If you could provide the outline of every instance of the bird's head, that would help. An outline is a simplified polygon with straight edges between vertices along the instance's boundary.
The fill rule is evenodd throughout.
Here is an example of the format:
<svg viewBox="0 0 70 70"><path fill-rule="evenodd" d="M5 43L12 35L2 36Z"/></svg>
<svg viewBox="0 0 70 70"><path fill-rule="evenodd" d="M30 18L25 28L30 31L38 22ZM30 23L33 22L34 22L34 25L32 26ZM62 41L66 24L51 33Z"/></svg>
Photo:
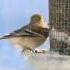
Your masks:
<svg viewBox="0 0 70 70"><path fill-rule="evenodd" d="M47 26L44 20L44 17L38 14L35 14L31 16L30 23L31 24L35 26L46 27Z"/></svg>
<svg viewBox="0 0 70 70"><path fill-rule="evenodd" d="M35 14L31 16L31 23L39 23L40 22L42 18L41 15L37 14Z"/></svg>

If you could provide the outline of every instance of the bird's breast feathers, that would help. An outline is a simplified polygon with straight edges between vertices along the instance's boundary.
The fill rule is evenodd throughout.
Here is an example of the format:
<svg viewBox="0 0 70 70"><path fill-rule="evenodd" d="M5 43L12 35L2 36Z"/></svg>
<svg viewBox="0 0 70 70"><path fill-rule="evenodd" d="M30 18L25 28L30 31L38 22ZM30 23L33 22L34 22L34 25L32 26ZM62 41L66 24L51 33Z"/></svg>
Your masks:
<svg viewBox="0 0 70 70"><path fill-rule="evenodd" d="M28 47L33 48L37 47L43 43L46 39L45 38L35 37L19 37L17 38L18 37L10 39L14 44L17 44L23 47Z"/></svg>

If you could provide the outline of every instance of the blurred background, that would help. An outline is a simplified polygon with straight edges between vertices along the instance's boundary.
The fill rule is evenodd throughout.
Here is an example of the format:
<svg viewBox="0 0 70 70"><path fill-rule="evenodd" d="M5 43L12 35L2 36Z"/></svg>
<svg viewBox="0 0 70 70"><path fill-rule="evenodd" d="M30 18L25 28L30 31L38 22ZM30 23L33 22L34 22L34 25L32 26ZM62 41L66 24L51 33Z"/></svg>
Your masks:
<svg viewBox="0 0 70 70"><path fill-rule="evenodd" d="M38 13L44 16L46 22L49 23L49 11L48 0L0 0L0 35L4 35L5 34L10 33L15 30L22 27L23 26L28 24L30 20L30 18L33 14ZM1 40L0 43L0 70L24 70L22 69L27 70L34 70L34 68L27 59L29 58L25 57L24 53L22 57L22 54L21 56L20 49L15 48L13 44L12 44L7 40ZM40 47L44 48L49 49L50 45L49 44L49 37L48 40Z"/></svg>

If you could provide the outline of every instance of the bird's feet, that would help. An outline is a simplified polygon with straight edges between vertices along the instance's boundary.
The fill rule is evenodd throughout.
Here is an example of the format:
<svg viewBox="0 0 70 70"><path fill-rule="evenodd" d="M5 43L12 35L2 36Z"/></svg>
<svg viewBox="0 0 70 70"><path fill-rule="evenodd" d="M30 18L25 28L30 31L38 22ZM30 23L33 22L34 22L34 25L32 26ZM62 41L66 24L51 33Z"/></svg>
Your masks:
<svg viewBox="0 0 70 70"><path fill-rule="evenodd" d="M24 48L22 51L22 53L28 50L32 53L34 53L34 50L30 48Z"/></svg>
<svg viewBox="0 0 70 70"><path fill-rule="evenodd" d="M22 53L25 51L29 50L31 53L46 53L46 50L35 50L37 49L34 50L30 48L24 48L22 51Z"/></svg>

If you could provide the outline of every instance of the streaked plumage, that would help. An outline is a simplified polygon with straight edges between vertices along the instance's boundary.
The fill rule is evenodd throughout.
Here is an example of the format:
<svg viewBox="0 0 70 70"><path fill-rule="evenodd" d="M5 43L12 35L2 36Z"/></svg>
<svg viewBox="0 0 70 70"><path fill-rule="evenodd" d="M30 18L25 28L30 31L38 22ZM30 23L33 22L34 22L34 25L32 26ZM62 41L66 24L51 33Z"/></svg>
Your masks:
<svg viewBox="0 0 70 70"><path fill-rule="evenodd" d="M37 14L36 14L31 17L31 21L30 21L29 25L27 25L21 28L16 30L16 31L13 32L8 35L6 35L0 38L1 39L9 39L14 43L18 44L24 48L25 51L27 49L32 51L34 49L42 44L43 44L43 43L49 35L49 30L45 24L47 23L44 23L42 16L41 16Z"/></svg>

